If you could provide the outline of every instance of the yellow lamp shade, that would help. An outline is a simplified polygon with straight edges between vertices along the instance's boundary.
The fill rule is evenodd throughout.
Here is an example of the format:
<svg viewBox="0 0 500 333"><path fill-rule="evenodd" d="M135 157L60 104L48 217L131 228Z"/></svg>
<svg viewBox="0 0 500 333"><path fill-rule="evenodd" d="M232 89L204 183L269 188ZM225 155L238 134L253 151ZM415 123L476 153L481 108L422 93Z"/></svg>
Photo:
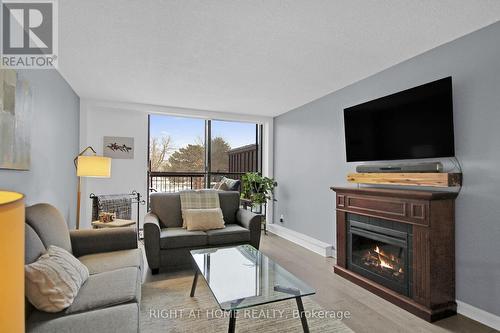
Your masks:
<svg viewBox="0 0 500 333"><path fill-rule="evenodd" d="M25 249L24 245L25 231L24 233L25 220L24 216L25 212L23 195L18 193L12 192L0 191L0 265L2 272L0 275L0 332L24 332L25 312L24 307L25 303L24 290L24 255Z"/></svg>
<svg viewBox="0 0 500 333"><path fill-rule="evenodd" d="M77 163L77 176L82 177L94 177L109 178L111 175L111 158L100 156L78 156Z"/></svg>

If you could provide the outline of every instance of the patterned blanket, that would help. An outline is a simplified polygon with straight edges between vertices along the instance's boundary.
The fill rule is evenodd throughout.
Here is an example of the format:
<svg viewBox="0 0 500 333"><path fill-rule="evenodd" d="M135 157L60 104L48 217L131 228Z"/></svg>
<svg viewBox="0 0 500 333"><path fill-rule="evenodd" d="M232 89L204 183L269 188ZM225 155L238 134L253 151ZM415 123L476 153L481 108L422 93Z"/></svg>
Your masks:
<svg viewBox="0 0 500 333"><path fill-rule="evenodd" d="M180 193L181 207L182 213L187 209L199 209L220 208L220 205L218 191L211 189L205 189L201 190L195 190L181 191ZM186 226L183 217L183 228L187 227Z"/></svg>
<svg viewBox="0 0 500 333"><path fill-rule="evenodd" d="M122 195L101 195L93 197L92 221L98 220L99 213L101 212L116 213L116 218L120 219L124 219L131 220L132 200L128 194L124 194Z"/></svg>

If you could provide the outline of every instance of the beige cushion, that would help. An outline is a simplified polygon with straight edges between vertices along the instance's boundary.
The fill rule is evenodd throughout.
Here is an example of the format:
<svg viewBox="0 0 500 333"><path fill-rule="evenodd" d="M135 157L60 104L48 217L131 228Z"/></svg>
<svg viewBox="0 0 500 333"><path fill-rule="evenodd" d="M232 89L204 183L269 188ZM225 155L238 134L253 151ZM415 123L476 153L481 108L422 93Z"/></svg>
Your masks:
<svg viewBox="0 0 500 333"><path fill-rule="evenodd" d="M219 182L216 183L213 188L214 190L218 190L225 191L229 190L228 184L227 184L224 180L224 179Z"/></svg>
<svg viewBox="0 0 500 333"><path fill-rule="evenodd" d="M41 311L50 312L58 312L70 306L77 295L80 288L89 276L89 272L86 266L67 251L61 248L51 245L46 252L42 255L34 262L25 266L25 281L26 295L31 304Z"/></svg>
<svg viewBox="0 0 500 333"><path fill-rule="evenodd" d="M181 208L183 223L182 227L187 228L186 221L184 214L185 209L205 209L220 208L220 203L219 198L218 191L213 189L205 189L201 190L189 190L180 192Z"/></svg>
<svg viewBox="0 0 500 333"><path fill-rule="evenodd" d="M229 189L228 184L225 182L221 182L221 183L218 189L222 191L228 191Z"/></svg>
<svg viewBox="0 0 500 333"><path fill-rule="evenodd" d="M222 211L220 208L213 208L209 209L188 209L184 210L184 218L188 231L193 231L200 230L204 231L207 230L220 229L224 228L224 221Z"/></svg>
<svg viewBox="0 0 500 333"><path fill-rule="evenodd" d="M221 185L224 183L221 181L220 181L216 183L215 184L212 188L215 190L219 190Z"/></svg>

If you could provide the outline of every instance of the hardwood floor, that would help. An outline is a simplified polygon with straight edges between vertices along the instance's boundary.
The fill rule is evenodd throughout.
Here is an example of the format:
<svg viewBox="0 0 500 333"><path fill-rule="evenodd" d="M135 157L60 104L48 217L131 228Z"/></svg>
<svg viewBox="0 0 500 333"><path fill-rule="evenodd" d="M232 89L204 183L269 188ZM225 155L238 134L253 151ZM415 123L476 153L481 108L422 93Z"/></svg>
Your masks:
<svg viewBox="0 0 500 333"><path fill-rule="evenodd" d="M333 273L332 267L334 263L334 258L325 258L271 233L266 236L262 234L260 250L285 268L305 281L316 289L317 293L313 296L314 300L326 310L349 311L352 318L343 320L344 324L350 327L353 331L361 333L396 332L446 332L489 333L497 331L461 315L454 316L431 324L390 303L360 287ZM145 269L144 282L153 281L180 276L191 275L192 271L187 271L171 273L163 273L152 276L149 269Z"/></svg>

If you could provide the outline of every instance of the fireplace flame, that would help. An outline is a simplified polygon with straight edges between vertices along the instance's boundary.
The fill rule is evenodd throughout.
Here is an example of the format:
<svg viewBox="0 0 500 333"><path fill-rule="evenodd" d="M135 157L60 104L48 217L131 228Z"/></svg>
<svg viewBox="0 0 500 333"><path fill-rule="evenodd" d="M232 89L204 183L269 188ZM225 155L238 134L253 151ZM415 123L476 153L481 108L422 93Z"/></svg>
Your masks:
<svg viewBox="0 0 500 333"><path fill-rule="evenodd" d="M377 253L380 266L386 268L393 270L396 270L395 266L392 262L396 261L394 255L387 256L377 245L374 250ZM399 268L398 272L402 274L402 268Z"/></svg>
<svg viewBox="0 0 500 333"><path fill-rule="evenodd" d="M380 272L387 274L391 274L393 277L400 278L404 277L404 270L402 266L401 258L397 257L397 255L392 253L389 250L387 253L382 250L382 248L375 244L375 247L367 251L363 257L363 261L364 265L369 266L375 268Z"/></svg>

